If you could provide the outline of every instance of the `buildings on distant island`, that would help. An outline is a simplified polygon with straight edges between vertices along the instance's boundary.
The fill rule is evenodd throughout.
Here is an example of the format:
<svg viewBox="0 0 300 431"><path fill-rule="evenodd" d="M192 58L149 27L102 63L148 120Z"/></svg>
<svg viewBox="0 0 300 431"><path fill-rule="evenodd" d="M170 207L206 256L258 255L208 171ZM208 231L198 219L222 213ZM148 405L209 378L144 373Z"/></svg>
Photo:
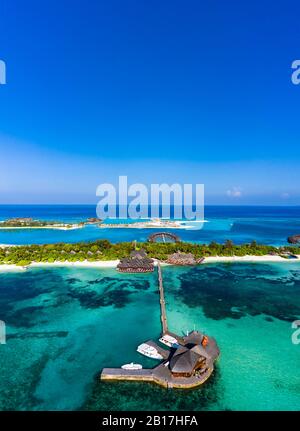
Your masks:
<svg viewBox="0 0 300 431"><path fill-rule="evenodd" d="M143 229L152 228L164 228L164 229L168 228L177 229L182 228L186 228L183 224L178 221L173 220L151 219L152 220L142 221L138 221L130 223L119 222L117 223L103 223L99 224L100 229L101 228L139 228Z"/></svg>
<svg viewBox="0 0 300 431"><path fill-rule="evenodd" d="M100 223L103 221L100 219L95 217L91 217L87 219L86 224L95 224Z"/></svg>
<svg viewBox="0 0 300 431"><path fill-rule="evenodd" d="M40 220L34 219L30 217L16 218L7 219L3 221L0 221L0 229L8 229L37 228L41 228L64 229L75 229L80 228L85 226L86 222L72 223L67 223L55 221L47 220Z"/></svg>
<svg viewBox="0 0 300 431"><path fill-rule="evenodd" d="M288 237L287 241L291 244L295 244L300 243L300 234L298 235L296 235Z"/></svg>

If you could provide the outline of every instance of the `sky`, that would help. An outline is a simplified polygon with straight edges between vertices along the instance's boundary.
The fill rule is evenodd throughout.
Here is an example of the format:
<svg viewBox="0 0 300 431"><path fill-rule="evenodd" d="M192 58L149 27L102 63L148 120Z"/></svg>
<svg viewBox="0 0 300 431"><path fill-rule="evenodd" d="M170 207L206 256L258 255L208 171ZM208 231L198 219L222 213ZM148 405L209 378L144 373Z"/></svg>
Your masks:
<svg viewBox="0 0 300 431"><path fill-rule="evenodd" d="M101 183L117 184L119 175L128 175L128 183L199 183L205 185L205 200L207 204L246 205L300 205L299 175L300 149L300 85L291 84L292 62L300 57L299 2L276 0L229 1L129 0L43 0L0 0L0 59L6 63L6 85L0 85L0 203L97 203L96 188Z"/></svg>

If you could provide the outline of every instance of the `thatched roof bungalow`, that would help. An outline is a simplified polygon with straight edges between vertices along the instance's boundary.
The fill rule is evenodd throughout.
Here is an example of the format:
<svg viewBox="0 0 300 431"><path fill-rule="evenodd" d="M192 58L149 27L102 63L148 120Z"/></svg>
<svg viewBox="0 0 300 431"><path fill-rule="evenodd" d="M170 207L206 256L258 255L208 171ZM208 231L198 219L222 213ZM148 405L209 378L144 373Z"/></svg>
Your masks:
<svg viewBox="0 0 300 431"><path fill-rule="evenodd" d="M132 251L129 257L123 258L117 266L118 271L122 272L131 273L137 273L154 272L154 264L152 259L148 258L146 253L143 249L138 251Z"/></svg>
<svg viewBox="0 0 300 431"><path fill-rule="evenodd" d="M171 358L169 364L169 369L174 377L190 377L195 374L205 372L207 369L212 367L214 361L219 354L219 351L213 339L210 339L202 334L196 331L192 331L185 339L185 344L178 347ZM203 340L207 340L204 344Z"/></svg>
<svg viewBox="0 0 300 431"><path fill-rule="evenodd" d="M195 265L202 262L205 259L195 259L195 257L192 253L188 253L176 252L168 257L167 262L168 263L174 265Z"/></svg>
<svg viewBox="0 0 300 431"><path fill-rule="evenodd" d="M300 234L298 235L296 235L288 237L287 241L292 244L295 244L300 243Z"/></svg>
<svg viewBox="0 0 300 431"><path fill-rule="evenodd" d="M102 220L98 218L93 217L89 217L91 218L88 218L86 223L89 224L94 224L102 222Z"/></svg>

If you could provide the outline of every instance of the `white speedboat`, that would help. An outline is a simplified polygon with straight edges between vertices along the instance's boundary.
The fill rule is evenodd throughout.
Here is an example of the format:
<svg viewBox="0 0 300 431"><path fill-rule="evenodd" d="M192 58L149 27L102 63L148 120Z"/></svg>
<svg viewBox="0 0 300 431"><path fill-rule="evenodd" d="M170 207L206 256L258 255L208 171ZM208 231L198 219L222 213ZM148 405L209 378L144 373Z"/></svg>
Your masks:
<svg viewBox="0 0 300 431"><path fill-rule="evenodd" d="M149 345L145 343L142 343L142 344L138 346L137 351L145 356L155 359L162 360L163 358L154 347Z"/></svg>
<svg viewBox="0 0 300 431"><path fill-rule="evenodd" d="M138 370L142 369L142 365L138 364L132 362L132 363L122 365L121 368L125 370Z"/></svg>
<svg viewBox="0 0 300 431"><path fill-rule="evenodd" d="M169 347L177 347L178 345L179 344L177 339L167 334L165 334L158 340L162 343L168 346Z"/></svg>

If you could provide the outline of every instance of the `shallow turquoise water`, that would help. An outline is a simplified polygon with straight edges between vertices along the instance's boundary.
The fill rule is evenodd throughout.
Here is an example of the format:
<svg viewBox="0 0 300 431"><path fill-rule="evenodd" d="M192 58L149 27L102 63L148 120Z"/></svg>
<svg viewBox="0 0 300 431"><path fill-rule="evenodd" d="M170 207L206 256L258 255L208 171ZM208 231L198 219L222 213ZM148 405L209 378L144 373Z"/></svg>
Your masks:
<svg viewBox="0 0 300 431"><path fill-rule="evenodd" d="M291 322L300 316L300 266L298 262L276 264L209 264L193 268L163 267L169 328L179 333L195 327L215 336L222 352L214 376L201 388L189 391L167 390L148 384L126 383L103 383L99 381L99 373L104 366L119 366L125 362L138 361L148 368L156 362L141 356L134 350L141 341L158 337L160 331L159 308L156 274L134 275L122 275L111 269L65 268L31 269L23 273L0 273L0 319L7 323L7 345L0 345L0 409L36 410L79 409L154 409L239 410L243 409L300 410L300 346L291 343Z"/></svg>
<svg viewBox="0 0 300 431"><path fill-rule="evenodd" d="M260 243L276 245L287 245L287 237L300 232L300 207L226 206L205 206L204 216L208 223L204 223L201 230L188 230L184 229L170 230L179 235L184 241L208 243L212 241L223 242L229 239L239 244L255 240ZM67 231L63 230L41 229L0 230L0 244L41 244L45 243L91 241L102 238L108 239L112 242L129 241L135 240L146 241L149 235L153 233L153 229L101 229L96 226L90 225L80 229ZM0 205L0 221L13 217L32 217L45 220L58 220L66 222L75 222L84 221L89 217L96 217L96 205Z"/></svg>

